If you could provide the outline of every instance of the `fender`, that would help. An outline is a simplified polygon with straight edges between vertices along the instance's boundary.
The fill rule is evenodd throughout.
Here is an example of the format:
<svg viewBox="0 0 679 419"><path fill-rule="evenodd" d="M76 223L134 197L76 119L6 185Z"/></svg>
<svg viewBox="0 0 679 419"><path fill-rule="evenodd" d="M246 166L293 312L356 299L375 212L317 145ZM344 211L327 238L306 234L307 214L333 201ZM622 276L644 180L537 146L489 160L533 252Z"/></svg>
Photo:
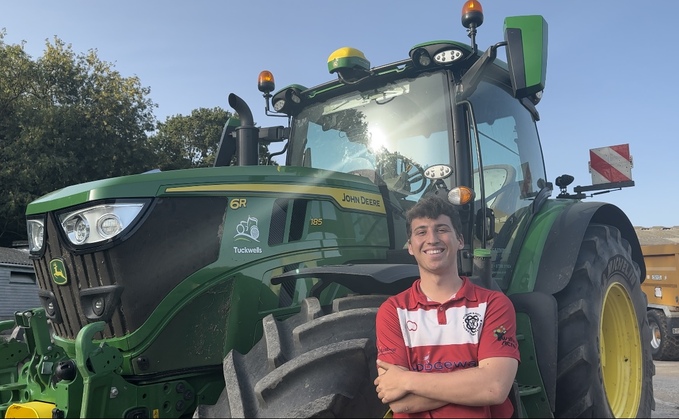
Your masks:
<svg viewBox="0 0 679 419"><path fill-rule="evenodd" d="M599 202L577 202L572 205L567 206L557 217L552 225L541 258L534 290L549 294L555 294L564 288L570 280L586 229L590 223L598 223L614 226L619 229L621 236L630 243L632 254L632 258L640 267L640 282L645 281L646 271L639 240L629 219L622 210L613 205Z"/></svg>

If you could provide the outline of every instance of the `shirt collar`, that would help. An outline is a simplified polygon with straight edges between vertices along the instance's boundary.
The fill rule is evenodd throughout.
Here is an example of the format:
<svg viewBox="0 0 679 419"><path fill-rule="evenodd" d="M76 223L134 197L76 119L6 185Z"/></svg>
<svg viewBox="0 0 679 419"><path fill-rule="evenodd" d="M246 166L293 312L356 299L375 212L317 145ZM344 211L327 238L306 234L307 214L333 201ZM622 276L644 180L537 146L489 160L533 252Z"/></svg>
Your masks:
<svg viewBox="0 0 679 419"><path fill-rule="evenodd" d="M419 306L436 306L441 305L437 302L429 301L426 296L422 291L420 287L421 279L417 279L410 288L406 304L407 309L415 309ZM455 298L447 302L457 301L464 298L469 301L477 301L476 288L467 277L463 276L461 278L463 282L462 286L456 294Z"/></svg>

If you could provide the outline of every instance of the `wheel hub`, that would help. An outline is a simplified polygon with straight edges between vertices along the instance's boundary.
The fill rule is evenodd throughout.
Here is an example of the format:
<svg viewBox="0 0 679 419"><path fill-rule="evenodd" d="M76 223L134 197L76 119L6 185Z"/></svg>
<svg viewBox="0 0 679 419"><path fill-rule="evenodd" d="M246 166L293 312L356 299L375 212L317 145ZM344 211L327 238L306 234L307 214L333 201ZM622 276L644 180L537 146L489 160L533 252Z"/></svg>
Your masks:
<svg viewBox="0 0 679 419"><path fill-rule="evenodd" d="M641 339L636 313L629 294L624 286L618 282L612 282L606 292L603 303L600 331L600 348L604 386L607 398L614 417L635 417L639 407L641 397L643 373Z"/></svg>
<svg viewBox="0 0 679 419"><path fill-rule="evenodd" d="M656 350L661 347L660 346L662 341L661 340L661 333L659 328L657 324L651 322L650 326L652 339L651 340L651 345L654 350Z"/></svg>

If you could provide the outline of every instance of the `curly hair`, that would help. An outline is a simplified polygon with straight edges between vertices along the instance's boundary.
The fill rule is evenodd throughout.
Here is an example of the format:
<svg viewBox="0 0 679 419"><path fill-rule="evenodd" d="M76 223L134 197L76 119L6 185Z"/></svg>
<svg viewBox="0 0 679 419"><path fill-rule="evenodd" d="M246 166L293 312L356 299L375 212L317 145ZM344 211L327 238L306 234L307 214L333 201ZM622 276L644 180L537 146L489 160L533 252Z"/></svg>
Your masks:
<svg viewBox="0 0 679 419"><path fill-rule="evenodd" d="M408 238L410 238L412 233L411 227L413 219L420 218L424 218L435 219L442 215L448 216L455 231L458 238L462 238L462 225L460 216L456 208L449 202L437 196L432 195L423 198L406 213L406 226Z"/></svg>

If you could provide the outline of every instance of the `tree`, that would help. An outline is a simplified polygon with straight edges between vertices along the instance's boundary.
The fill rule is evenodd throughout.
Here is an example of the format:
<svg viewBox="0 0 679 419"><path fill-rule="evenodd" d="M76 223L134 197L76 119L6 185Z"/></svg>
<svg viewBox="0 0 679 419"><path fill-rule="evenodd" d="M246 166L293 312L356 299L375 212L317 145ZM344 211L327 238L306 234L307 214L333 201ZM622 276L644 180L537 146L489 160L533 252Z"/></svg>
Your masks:
<svg viewBox="0 0 679 419"><path fill-rule="evenodd" d="M164 170L182 169L213 166L215 162L225 124L233 115L235 120L237 117L219 107L210 109L200 108L192 111L189 116L177 115L167 118L164 123L158 123L156 133L150 137L150 145L156 157L157 168ZM269 162L269 149L267 143L259 144L259 165L278 165L275 161ZM232 157L230 165L237 165L237 152ZM232 137L235 132L231 132Z"/></svg>
<svg viewBox="0 0 679 419"><path fill-rule="evenodd" d="M201 108L193 110L189 116L177 115L167 118L165 122L158 122L156 133L150 137L150 144L155 154L158 168L165 170L212 166L214 163L222 132L225 123L232 114L219 107L211 108Z"/></svg>
<svg viewBox="0 0 679 419"><path fill-rule="evenodd" d="M148 164L154 160L149 147L147 133L153 130L155 122L153 110L156 106L148 97L151 89L142 86L138 77L124 77L110 64L99 59L96 50L91 50L86 54L75 54L71 47L56 37L51 43L47 40L43 56L34 61L24 50L22 45L5 45L3 29L0 33L0 223L0 246L9 246L13 240L25 240L26 233L24 212L27 204L39 196L68 185L97 179L141 172L153 168Z"/></svg>

